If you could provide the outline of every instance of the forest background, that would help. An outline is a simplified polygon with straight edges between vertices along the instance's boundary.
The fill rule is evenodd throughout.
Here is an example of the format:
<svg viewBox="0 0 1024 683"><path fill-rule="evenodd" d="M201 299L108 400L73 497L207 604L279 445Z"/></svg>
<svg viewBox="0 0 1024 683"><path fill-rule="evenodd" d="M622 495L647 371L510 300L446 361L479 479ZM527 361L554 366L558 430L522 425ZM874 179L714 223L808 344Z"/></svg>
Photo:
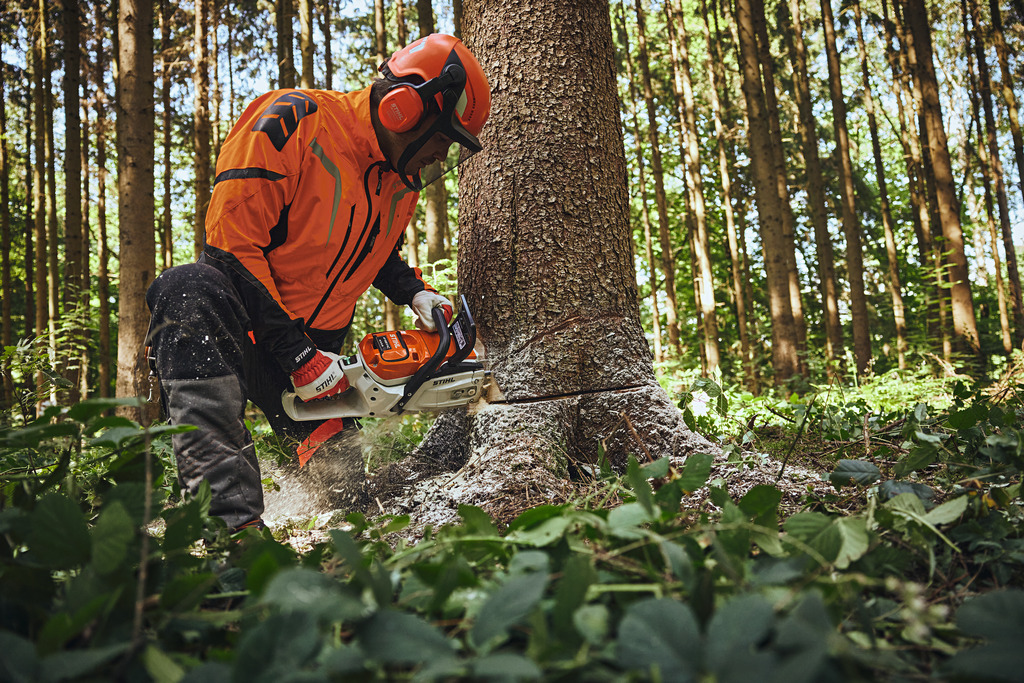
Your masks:
<svg viewBox="0 0 1024 683"><path fill-rule="evenodd" d="M1024 325L1016 243L1020 241L1022 142L1018 111L1020 7L962 1L930 6L846 3L834 9L791 2L752 8L756 80L745 79L738 24L728 6L611 4L643 324L663 377L687 371L720 377L755 394L774 384L806 389L807 382L908 370L937 373L960 369L978 378L997 374L1020 343ZM218 149L234 118L252 98L272 87L358 88L367 83L386 54L426 30L457 30L460 8L436 7L437 21L426 4L279 6L252 2L185 5L169 2L153 6L153 66L144 54L130 53L147 92L139 116L117 116L129 95L120 94L116 7L102 3L7 4L3 26L2 189L4 405L46 386L47 372L64 377L72 397L128 395L146 383L138 352L145 331L144 282L125 283L124 271L150 279L163 268L196 258ZM416 266L439 263L438 281L451 284L458 239L458 183L450 177L446 212L429 196L406 238L407 259ZM402 312L387 308L374 289L360 309L354 333L399 325ZM771 184L782 201L752 201ZM758 108L750 110L747 86L759 88Z"/></svg>
<svg viewBox="0 0 1024 683"><path fill-rule="evenodd" d="M562 96L539 108L545 92L512 91L530 105L530 127L487 131L488 140L529 171L526 192L495 154L426 193L406 241L407 257L448 293L472 283L492 347L513 341L502 293L540 304L512 322L540 322L505 405L466 421L447 413L436 420L496 457L475 472L528 480L521 453L554 455L557 496L525 487L484 506L449 504L455 523L413 528L409 513L322 520L332 529L297 549L298 529L231 534L209 512L208 491L184 499L174 480L167 426L107 414L152 391L142 353L148 321L143 292L161 269L196 258L219 145L246 102L273 87L362 88L388 53L425 32L463 29L463 4L297 2L40 2L4 5L0 124L4 404L0 440L0 679L313 680L742 680L1021 679L1024 631L1024 525L1019 501L1024 452L1020 399L1022 311L1018 266L1024 149L1018 115L1024 10L1020 2L757 2L466 2L467 42L493 65L498 87L541 82ZM495 240L509 207L487 214L512 181L511 195L543 198L543 206L512 205L517 232L581 259L519 261L509 279L479 252L495 242L521 257L520 240ZM615 219L615 176L624 157L629 235L547 235L546 213ZM349 339L408 321L370 291ZM580 138L580 121L601 120L610 93L619 113L611 146L603 129ZM681 423L712 441L688 440L686 459L650 456L671 451ZM492 112L492 126L524 109L502 89ZM649 348L670 410L643 383ZM586 430L598 411L620 417L606 440ZM528 137L564 125L564 151ZM547 188L552 181L596 207L590 214ZM539 35L543 50L527 55L500 50ZM562 320L590 303L622 314ZM573 265L559 280L535 277L552 263ZM597 380L561 371L566 358L593 372ZM544 441L541 417L569 423ZM646 339L629 337L633 301ZM528 72L552 55L564 71ZM552 343L583 331L588 344ZM613 445L631 450L609 467ZM534 402L536 384L555 394ZM558 175L585 166L592 176Z"/></svg>

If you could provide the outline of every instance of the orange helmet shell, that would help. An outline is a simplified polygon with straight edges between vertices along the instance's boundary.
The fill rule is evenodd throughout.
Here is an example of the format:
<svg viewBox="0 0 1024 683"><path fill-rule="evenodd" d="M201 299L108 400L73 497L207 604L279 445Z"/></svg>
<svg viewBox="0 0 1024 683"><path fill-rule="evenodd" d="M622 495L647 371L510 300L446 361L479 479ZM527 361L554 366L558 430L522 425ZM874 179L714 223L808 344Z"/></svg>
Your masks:
<svg viewBox="0 0 1024 683"><path fill-rule="evenodd" d="M490 107L490 87L479 62L458 38L450 35L435 33L420 39L394 53L382 68L387 68L396 80L407 81L419 79L424 83L440 76L453 51L466 71L466 84L455 108L455 113L466 130L474 136L478 136L489 115Z"/></svg>

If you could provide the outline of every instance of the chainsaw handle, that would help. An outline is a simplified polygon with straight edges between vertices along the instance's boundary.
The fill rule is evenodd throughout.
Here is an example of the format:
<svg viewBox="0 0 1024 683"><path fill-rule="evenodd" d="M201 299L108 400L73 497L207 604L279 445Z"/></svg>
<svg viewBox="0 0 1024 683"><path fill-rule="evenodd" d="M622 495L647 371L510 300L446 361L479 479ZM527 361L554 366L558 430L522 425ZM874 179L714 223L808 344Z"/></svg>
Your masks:
<svg viewBox="0 0 1024 683"><path fill-rule="evenodd" d="M396 412L401 413L405 405L428 378L430 378L444 361L450 348L451 338L443 308L439 306L432 309L431 313L439 335L439 341L437 349L426 364L415 373L407 384L403 396L392 410Z"/></svg>

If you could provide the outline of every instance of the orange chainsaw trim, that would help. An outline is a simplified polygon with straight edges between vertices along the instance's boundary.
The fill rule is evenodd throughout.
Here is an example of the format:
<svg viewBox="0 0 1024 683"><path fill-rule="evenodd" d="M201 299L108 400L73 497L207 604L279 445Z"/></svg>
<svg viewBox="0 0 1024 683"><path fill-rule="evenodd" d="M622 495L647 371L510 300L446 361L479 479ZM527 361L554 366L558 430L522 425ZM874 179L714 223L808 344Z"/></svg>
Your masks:
<svg viewBox="0 0 1024 683"><path fill-rule="evenodd" d="M418 330L403 330L369 334L360 342L359 351L365 364L382 380L394 380L413 376L438 350L440 335L436 333L425 332ZM454 355L457 351L456 344L451 344L446 359ZM476 359L475 352L471 352L468 359Z"/></svg>
<svg viewBox="0 0 1024 683"><path fill-rule="evenodd" d="M304 466L320 446L332 437L344 430L344 422L342 418L334 418L325 421L320 425L303 441L296 447L296 454L298 457L300 470Z"/></svg>

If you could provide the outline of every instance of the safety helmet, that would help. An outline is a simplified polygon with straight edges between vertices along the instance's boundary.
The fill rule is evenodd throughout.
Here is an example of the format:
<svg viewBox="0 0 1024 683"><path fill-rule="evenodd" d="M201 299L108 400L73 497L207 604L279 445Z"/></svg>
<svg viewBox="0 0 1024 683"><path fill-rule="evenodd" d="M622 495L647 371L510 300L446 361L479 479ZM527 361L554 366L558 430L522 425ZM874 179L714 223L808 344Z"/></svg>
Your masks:
<svg viewBox="0 0 1024 683"><path fill-rule="evenodd" d="M378 106L378 113L381 123L390 130L401 133L416 129L426 116L433 113L439 114L434 123L406 148L398 161L396 170L409 187L418 191L426 184L421 178L409 178L405 167L435 133L441 133L461 145L464 151L474 154L482 149L478 136L489 115L490 107L490 87L478 61L459 39L447 34L430 34L397 51L378 68L391 85Z"/></svg>

